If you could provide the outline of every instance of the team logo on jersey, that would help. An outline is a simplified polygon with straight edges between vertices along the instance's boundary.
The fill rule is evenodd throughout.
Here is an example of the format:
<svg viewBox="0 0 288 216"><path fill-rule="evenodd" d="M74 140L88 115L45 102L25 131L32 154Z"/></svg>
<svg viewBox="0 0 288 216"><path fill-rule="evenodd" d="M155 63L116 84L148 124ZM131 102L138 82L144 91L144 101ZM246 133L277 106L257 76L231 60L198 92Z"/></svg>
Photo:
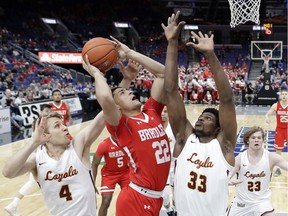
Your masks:
<svg viewBox="0 0 288 216"><path fill-rule="evenodd" d="M72 177L78 174L78 170L73 168L73 166L70 166L68 171L64 172L65 173L53 174L52 171L48 171L46 174L46 176L44 180L47 181L51 181L55 180L59 182L63 181L61 180L67 178Z"/></svg>
<svg viewBox="0 0 288 216"><path fill-rule="evenodd" d="M263 171L259 173L254 174L249 172L250 171L247 171L244 176L247 178L252 178L250 179L265 177L266 175L264 171Z"/></svg>
<svg viewBox="0 0 288 216"><path fill-rule="evenodd" d="M237 203L237 207L245 207L245 204L243 203Z"/></svg>
<svg viewBox="0 0 288 216"><path fill-rule="evenodd" d="M149 205L144 205L144 209L150 209L152 207Z"/></svg>
<svg viewBox="0 0 288 216"><path fill-rule="evenodd" d="M193 153L190 158L187 159L187 161L189 161L194 164L195 164L197 169L202 168L200 167L206 168L210 168L214 166L213 162L211 160L210 162L210 157L207 157L205 161L203 161L197 158L198 153L197 155L197 153Z"/></svg>

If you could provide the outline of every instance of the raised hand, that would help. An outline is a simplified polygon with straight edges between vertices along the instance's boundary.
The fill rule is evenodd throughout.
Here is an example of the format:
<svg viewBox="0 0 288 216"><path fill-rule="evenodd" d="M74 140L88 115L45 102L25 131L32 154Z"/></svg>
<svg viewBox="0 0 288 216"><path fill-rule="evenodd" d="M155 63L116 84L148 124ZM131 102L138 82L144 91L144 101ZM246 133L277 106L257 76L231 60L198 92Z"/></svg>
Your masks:
<svg viewBox="0 0 288 216"><path fill-rule="evenodd" d="M166 38L168 41L174 39L178 39L178 37L182 28L185 23L185 21L181 21L179 24L178 22L180 14L180 11L176 11L178 12L175 15L174 13L169 17L167 22L167 26L166 26L162 23L161 25L164 30Z"/></svg>
<svg viewBox="0 0 288 216"><path fill-rule="evenodd" d="M201 52L204 54L207 53L214 51L214 42L213 40L214 36L212 33L209 37L208 34L206 34L203 35L202 32L199 31L198 35L194 32L192 31L191 33L195 38L198 42L198 44L196 44L192 42L188 42L186 45L192 46L192 47Z"/></svg>
<svg viewBox="0 0 288 216"><path fill-rule="evenodd" d="M82 65L85 70L93 77L95 78L98 75L104 76L104 75L99 69L94 66L90 64L89 59L87 54L85 57L85 59L82 59Z"/></svg>
<svg viewBox="0 0 288 216"><path fill-rule="evenodd" d="M118 63L120 68L123 75L123 78L126 79L130 80L130 81L134 80L137 76L142 66L137 62L133 61L134 60L129 59L128 63L125 68L123 64L120 60Z"/></svg>
<svg viewBox="0 0 288 216"><path fill-rule="evenodd" d="M47 119L46 117L42 117L41 120L39 119L36 120L35 126L35 130L32 137L33 143L39 145L44 144L49 141L50 137L51 139L51 134L45 133L45 129L47 126Z"/></svg>
<svg viewBox="0 0 288 216"><path fill-rule="evenodd" d="M118 40L112 36L109 37L117 44L116 47L118 51L119 57L121 60L125 59L129 51L130 53L131 49L126 45L122 43Z"/></svg>

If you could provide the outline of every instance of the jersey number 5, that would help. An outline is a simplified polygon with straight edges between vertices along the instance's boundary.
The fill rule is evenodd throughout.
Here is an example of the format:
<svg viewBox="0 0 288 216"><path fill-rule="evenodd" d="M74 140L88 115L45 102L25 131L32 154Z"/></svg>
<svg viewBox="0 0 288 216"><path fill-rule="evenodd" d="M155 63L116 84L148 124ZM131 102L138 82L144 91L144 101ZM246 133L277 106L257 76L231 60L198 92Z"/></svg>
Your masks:
<svg viewBox="0 0 288 216"><path fill-rule="evenodd" d="M155 155L157 163L158 164L160 164L165 163L170 161L171 159L169 151L169 143L168 145L167 140L161 140L161 142L156 141L152 143L152 146L155 150L156 148Z"/></svg>
<svg viewBox="0 0 288 216"><path fill-rule="evenodd" d="M188 183L188 188L195 190L196 189L200 192L201 192L205 193L207 188L206 186L207 178L205 175L201 175L197 176L199 175L195 172L193 171L190 172L190 177L191 177L189 182ZM199 178L199 184L197 184L198 180Z"/></svg>
<svg viewBox="0 0 288 216"><path fill-rule="evenodd" d="M67 185L63 185L60 190L59 194L60 198L66 198L66 201L68 201L72 200L72 195L69 189L69 186Z"/></svg>

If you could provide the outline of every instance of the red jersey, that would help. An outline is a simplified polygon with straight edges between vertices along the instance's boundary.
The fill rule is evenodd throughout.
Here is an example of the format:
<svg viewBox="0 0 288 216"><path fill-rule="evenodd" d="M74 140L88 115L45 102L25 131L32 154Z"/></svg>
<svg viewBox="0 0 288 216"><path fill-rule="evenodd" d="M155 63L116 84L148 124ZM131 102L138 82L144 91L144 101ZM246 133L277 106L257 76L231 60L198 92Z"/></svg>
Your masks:
<svg viewBox="0 0 288 216"><path fill-rule="evenodd" d="M288 126L288 105L285 107L282 106L280 102L277 102L276 115L277 124L277 128L287 128Z"/></svg>
<svg viewBox="0 0 288 216"><path fill-rule="evenodd" d="M97 155L100 157L104 156L105 162L105 163L101 170L101 175L114 175L118 173L126 172L129 168L128 163L128 158L117 144L109 137L100 143L95 153Z"/></svg>
<svg viewBox="0 0 288 216"><path fill-rule="evenodd" d="M128 156L130 161L130 179L133 183L145 188L157 191L162 191L165 187L170 168L171 158L169 141L162 124L161 112L162 112L164 105L159 103L150 97L145 104L141 113L136 116L130 117L128 118L123 115L118 126L112 126L107 123L107 128L110 133L117 141L117 142L123 149Z"/></svg>
<svg viewBox="0 0 288 216"><path fill-rule="evenodd" d="M58 106L53 102L50 103L50 104L52 107L52 111L55 112L59 113L62 116L63 120L63 124L66 125L66 122L68 113L68 109L66 104L62 101L61 102L59 106Z"/></svg>

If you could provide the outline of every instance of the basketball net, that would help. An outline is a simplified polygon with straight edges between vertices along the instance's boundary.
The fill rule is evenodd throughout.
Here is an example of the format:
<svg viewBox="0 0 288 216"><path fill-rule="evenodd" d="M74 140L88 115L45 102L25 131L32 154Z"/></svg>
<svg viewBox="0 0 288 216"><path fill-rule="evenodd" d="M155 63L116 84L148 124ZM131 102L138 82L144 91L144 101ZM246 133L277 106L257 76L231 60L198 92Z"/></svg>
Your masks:
<svg viewBox="0 0 288 216"><path fill-rule="evenodd" d="M262 57L264 61L265 68L265 72L268 73L269 71L269 63L270 57L271 56L267 55Z"/></svg>
<svg viewBox="0 0 288 216"><path fill-rule="evenodd" d="M231 20L230 24L231 28L235 28L236 25L243 24L248 21L251 21L259 25L260 24L259 17L260 1L262 0L228 0L229 2L231 14Z"/></svg>

